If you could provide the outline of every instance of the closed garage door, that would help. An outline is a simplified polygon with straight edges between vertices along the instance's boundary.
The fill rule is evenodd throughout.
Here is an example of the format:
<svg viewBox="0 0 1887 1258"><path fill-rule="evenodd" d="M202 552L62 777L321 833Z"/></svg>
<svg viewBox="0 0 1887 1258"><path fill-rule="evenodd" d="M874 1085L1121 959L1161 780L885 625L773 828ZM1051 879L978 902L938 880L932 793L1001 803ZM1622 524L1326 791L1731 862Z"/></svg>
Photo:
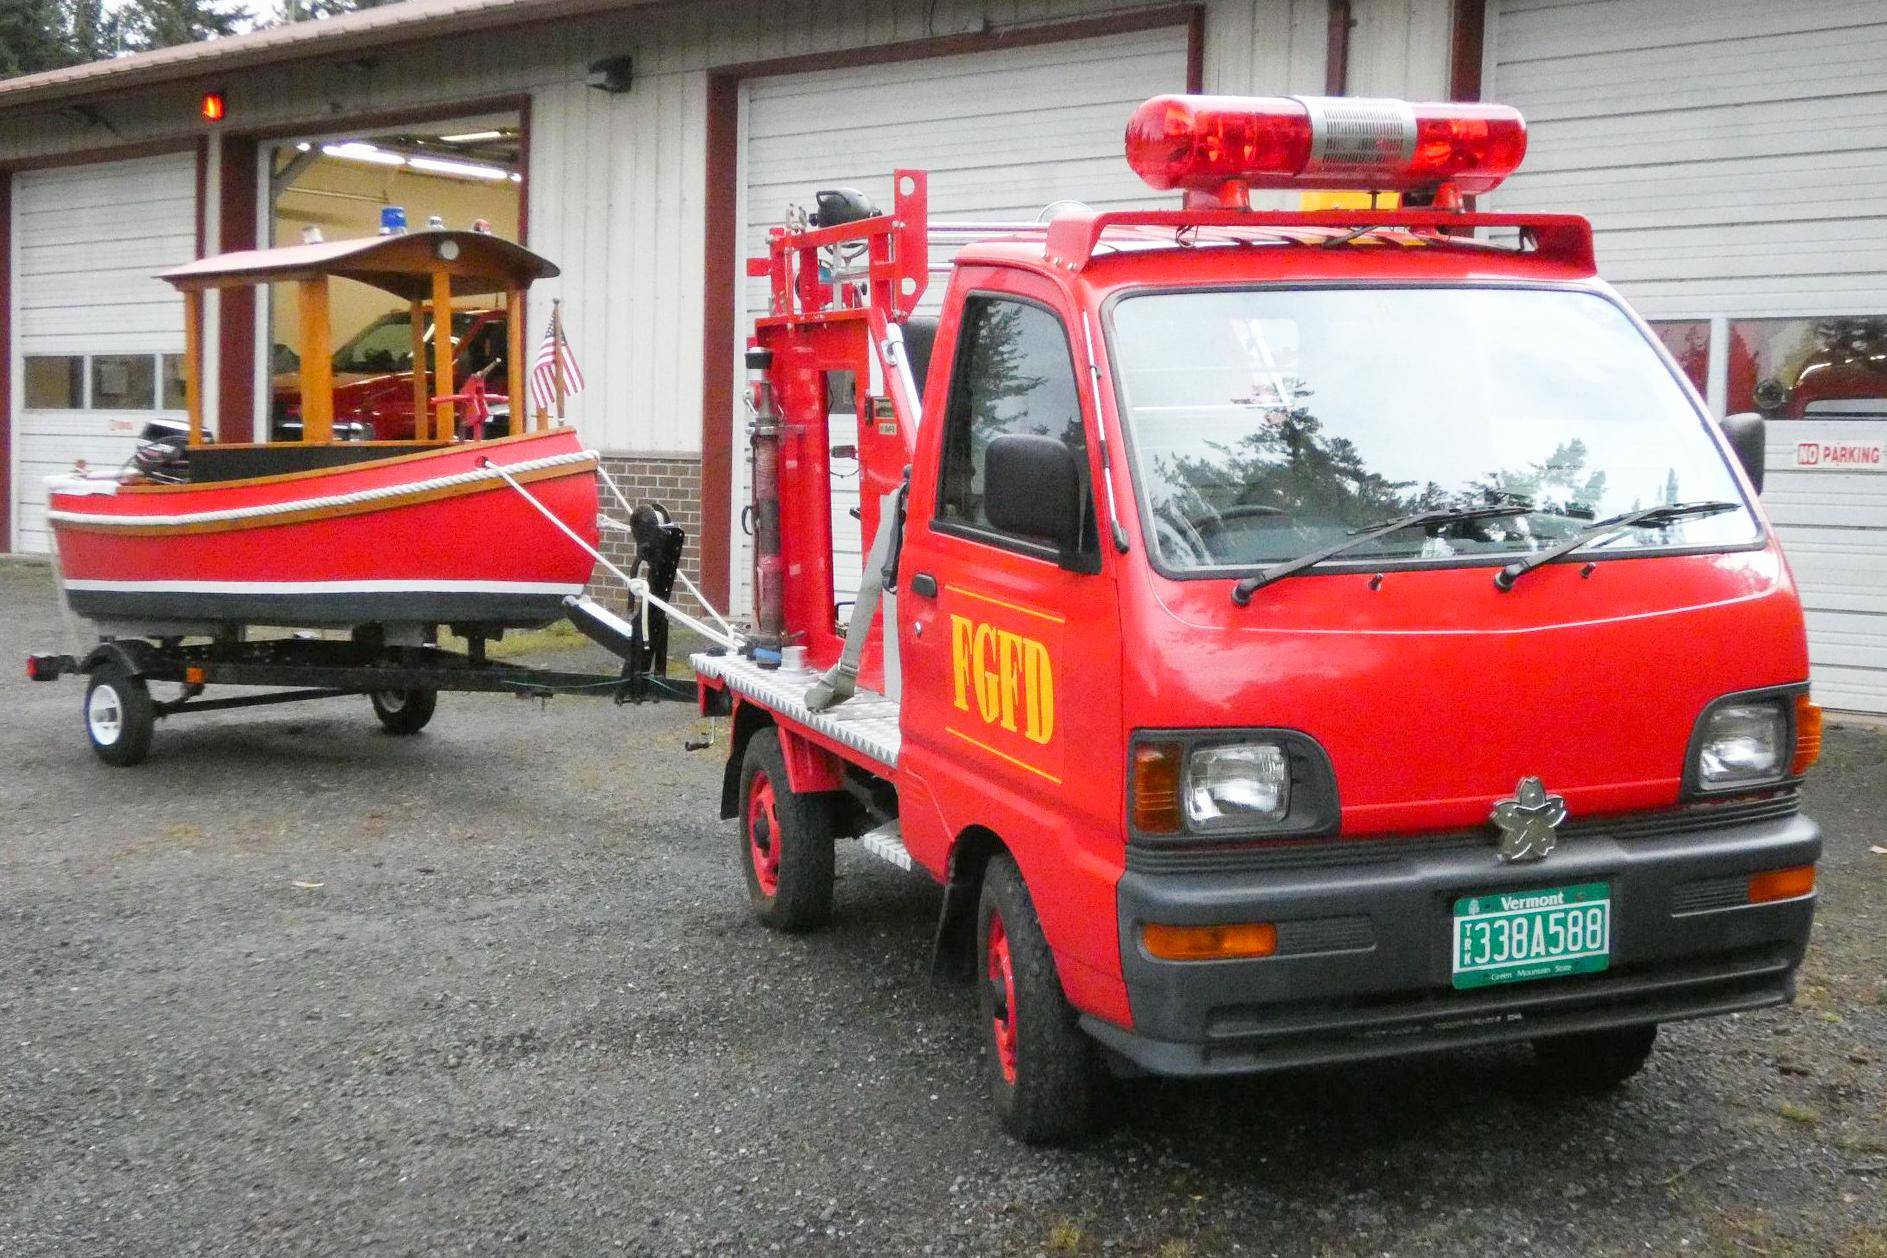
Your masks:
<svg viewBox="0 0 1887 1258"><path fill-rule="evenodd" d="M1887 8L1872 0L1789 6L1754 0L1500 0L1492 29L1496 60L1489 97L1517 105L1528 117L1532 137L1526 166L1496 197L1502 210L1569 209L1590 214L1596 224L1601 268L1663 333L1720 413L1757 409L1770 416L1769 480L1764 497L1803 590L1817 698L1828 707L1887 714L1887 468L1872 458L1887 446L1887 37Z"/></svg>
<svg viewBox="0 0 1887 1258"><path fill-rule="evenodd" d="M930 210L934 217L984 221L1030 221L1051 201L1075 198L1102 209L1161 204L1127 167L1121 151L1125 122L1135 106L1151 95L1186 89L1188 32L1177 26L1001 51L752 80L743 89L742 205L744 257L762 254L768 228L783 222L788 205L811 207L816 189L835 187L861 188L885 209L891 204L891 171L902 166L928 170ZM841 602L852 597L862 565L858 527L847 511L856 503L855 464L834 462L834 544ZM747 493L744 417L736 417L734 609L749 609L750 553L737 521ZM746 283L742 340L766 302L765 281ZM852 417L835 417L833 443L850 444ZM936 276L924 307L934 310L943 292Z"/></svg>
<svg viewBox="0 0 1887 1258"><path fill-rule="evenodd" d="M12 287L13 538L22 553L48 550L43 479L82 459L95 468L115 468L129 456L144 425L156 415L183 416L178 368L183 345L181 300L152 274L196 255L196 164L194 155L184 154L20 173L14 177Z"/></svg>

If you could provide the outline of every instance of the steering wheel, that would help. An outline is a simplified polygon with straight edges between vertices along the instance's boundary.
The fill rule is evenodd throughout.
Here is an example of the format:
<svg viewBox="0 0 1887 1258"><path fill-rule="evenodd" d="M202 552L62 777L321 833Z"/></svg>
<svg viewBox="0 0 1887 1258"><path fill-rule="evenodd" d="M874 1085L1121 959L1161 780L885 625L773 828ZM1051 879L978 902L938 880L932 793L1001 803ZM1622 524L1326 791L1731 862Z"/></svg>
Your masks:
<svg viewBox="0 0 1887 1258"><path fill-rule="evenodd" d="M1223 509L1206 506L1204 511L1191 515L1183 515L1169 506L1161 509L1156 518L1156 534L1163 538L1162 550L1181 554L1190 553L1199 565L1210 565L1219 561L1211 546L1211 539L1221 533L1232 523L1241 519L1282 516L1286 513L1280 508L1266 504L1233 504Z"/></svg>

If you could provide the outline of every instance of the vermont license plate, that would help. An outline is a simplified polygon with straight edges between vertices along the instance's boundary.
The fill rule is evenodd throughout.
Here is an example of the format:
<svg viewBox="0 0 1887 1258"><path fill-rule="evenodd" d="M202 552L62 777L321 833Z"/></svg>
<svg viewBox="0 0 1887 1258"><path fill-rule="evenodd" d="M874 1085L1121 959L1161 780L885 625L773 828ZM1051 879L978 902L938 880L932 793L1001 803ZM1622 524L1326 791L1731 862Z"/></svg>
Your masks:
<svg viewBox="0 0 1887 1258"><path fill-rule="evenodd" d="M1601 971L1609 966L1611 904L1608 883L1594 883L1558 888L1487 894L1455 900L1453 911L1453 987L1460 989Z"/></svg>

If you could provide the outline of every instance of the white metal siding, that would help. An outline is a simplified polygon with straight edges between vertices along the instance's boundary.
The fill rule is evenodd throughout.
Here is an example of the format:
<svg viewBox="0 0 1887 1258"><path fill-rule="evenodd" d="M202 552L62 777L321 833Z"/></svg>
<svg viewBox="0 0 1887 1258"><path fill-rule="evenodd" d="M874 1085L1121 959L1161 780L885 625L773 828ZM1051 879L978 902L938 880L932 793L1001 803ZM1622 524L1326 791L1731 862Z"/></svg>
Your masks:
<svg viewBox="0 0 1887 1258"><path fill-rule="evenodd" d="M1185 89L1188 45L1185 27L1173 27L1013 49L755 80L743 94L743 256L761 256L768 228L782 223L790 203L812 208L815 190L834 187L858 187L887 210L892 201L890 172L900 165L928 170L930 213L936 218L983 221L1032 221L1043 206L1061 198L1078 198L1100 209L1162 203L1124 163L1121 138L1125 120L1147 96ZM848 512L857 502L857 480L834 477L835 582L841 602L854 594L862 565L860 529ZM734 607L747 607L751 560L747 537L737 534ZM768 302L764 279L745 282L741 341ZM735 517L747 494L743 415L730 416L736 436ZM923 306L934 310L942 296L944 276L935 276ZM833 443L848 444L856 438L851 425L834 423ZM835 461L835 472L856 472L856 463ZM737 370L730 346L729 371Z"/></svg>
<svg viewBox="0 0 1887 1258"><path fill-rule="evenodd" d="M192 153L19 173L13 184L12 326L14 539L18 551L40 554L48 549L43 480L83 459L96 468L113 468L130 455L138 432L153 415L178 412L24 409L24 356L47 354L175 354L183 350L182 304L170 286L151 278L153 272L193 259L196 251L196 162Z"/></svg>
<svg viewBox="0 0 1887 1258"><path fill-rule="evenodd" d="M1522 172L1493 198L1501 210L1577 210L1595 221L1601 270L1650 318L1772 317L1887 314L1887 6L1876 0L1831 0L1813 5L1781 5L1759 0L1500 0L1490 31L1493 68L1487 96L1520 107L1530 123L1530 150ZM1831 707L1887 714L1887 474L1793 470L1794 443L1815 438L1887 441L1887 423L1779 421L1771 424L1766 501L1804 595L1817 699Z"/></svg>

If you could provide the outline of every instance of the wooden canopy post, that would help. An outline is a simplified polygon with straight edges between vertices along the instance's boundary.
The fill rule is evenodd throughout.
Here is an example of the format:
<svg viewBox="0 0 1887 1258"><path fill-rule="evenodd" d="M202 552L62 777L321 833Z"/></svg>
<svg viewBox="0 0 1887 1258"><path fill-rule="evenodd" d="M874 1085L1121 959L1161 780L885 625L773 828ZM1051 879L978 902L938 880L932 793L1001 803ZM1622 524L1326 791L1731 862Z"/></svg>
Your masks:
<svg viewBox="0 0 1887 1258"><path fill-rule="evenodd" d="M202 289L191 289L184 292L184 377L185 403L188 419L188 446L193 447L203 444L202 369L202 331L204 299Z"/></svg>
<svg viewBox="0 0 1887 1258"><path fill-rule="evenodd" d="M415 299L410 302L411 348L413 378L412 395L415 439L422 439L431 409L431 392L426 364L425 321L426 306L423 301Z"/></svg>
<svg viewBox="0 0 1887 1258"><path fill-rule="evenodd" d="M329 443L333 438L332 348L330 331L328 282L325 276L298 280L297 292L300 327L300 353L299 376L301 391L302 443Z"/></svg>
<svg viewBox="0 0 1887 1258"><path fill-rule="evenodd" d="M526 372L524 358L524 321L525 312L522 289L510 288L506 295L507 373L506 385L510 417L510 434L515 435L525 432L529 425L529 405L525 393Z"/></svg>
<svg viewBox="0 0 1887 1258"><path fill-rule="evenodd" d="M455 365L453 359L450 276L444 269L432 271L432 312L434 323L434 398L449 397L455 390ZM453 440L455 405L448 401L436 404L434 419L434 439L443 442Z"/></svg>

